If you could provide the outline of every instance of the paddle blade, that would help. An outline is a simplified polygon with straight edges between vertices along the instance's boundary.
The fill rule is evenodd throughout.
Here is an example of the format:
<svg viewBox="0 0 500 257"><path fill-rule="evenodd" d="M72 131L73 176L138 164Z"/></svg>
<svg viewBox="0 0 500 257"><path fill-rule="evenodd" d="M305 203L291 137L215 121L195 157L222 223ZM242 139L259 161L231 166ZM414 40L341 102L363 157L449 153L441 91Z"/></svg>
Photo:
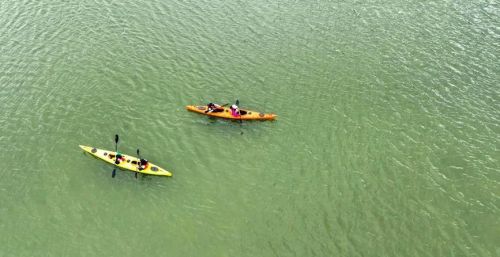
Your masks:
<svg viewBox="0 0 500 257"><path fill-rule="evenodd" d="M137 180L137 172L135 172L135 177Z"/></svg>
<svg viewBox="0 0 500 257"><path fill-rule="evenodd" d="M137 154L139 157L140 153L139 149L137 149L137 150Z"/></svg>
<svg viewBox="0 0 500 257"><path fill-rule="evenodd" d="M235 104L238 106L239 106L239 99L237 99Z"/></svg>
<svg viewBox="0 0 500 257"><path fill-rule="evenodd" d="M113 169L112 174L112 178L114 178L116 174L116 169Z"/></svg>
<svg viewBox="0 0 500 257"><path fill-rule="evenodd" d="M117 147L119 139L119 137L117 133L115 136L115 150L117 153Z"/></svg>

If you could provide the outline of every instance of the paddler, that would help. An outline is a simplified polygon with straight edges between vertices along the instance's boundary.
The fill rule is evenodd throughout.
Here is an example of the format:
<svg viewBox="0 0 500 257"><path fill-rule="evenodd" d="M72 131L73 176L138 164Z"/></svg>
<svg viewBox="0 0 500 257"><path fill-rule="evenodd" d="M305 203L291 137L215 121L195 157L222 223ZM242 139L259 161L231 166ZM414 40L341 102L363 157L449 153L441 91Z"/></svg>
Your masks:
<svg viewBox="0 0 500 257"><path fill-rule="evenodd" d="M234 105L231 105L230 109L231 111L231 115L234 117L238 117L240 116L240 112L238 106L236 104L232 104Z"/></svg>
<svg viewBox="0 0 500 257"><path fill-rule="evenodd" d="M140 159L140 161L138 163L138 168L139 170L143 170L146 169L149 163L148 164L148 160L144 159Z"/></svg>
<svg viewBox="0 0 500 257"><path fill-rule="evenodd" d="M116 155L110 154L108 155L110 159L116 158L115 159L115 164L117 164L117 166L120 162L121 161L125 161L125 157L121 154L122 153L116 152Z"/></svg>
<svg viewBox="0 0 500 257"><path fill-rule="evenodd" d="M121 153L117 152L115 162L116 165L120 164L120 161L125 161L125 159L123 155Z"/></svg>
<svg viewBox="0 0 500 257"><path fill-rule="evenodd" d="M223 110L220 105L214 103L211 103L207 104L207 111L206 109L205 113L218 112L222 111Z"/></svg>

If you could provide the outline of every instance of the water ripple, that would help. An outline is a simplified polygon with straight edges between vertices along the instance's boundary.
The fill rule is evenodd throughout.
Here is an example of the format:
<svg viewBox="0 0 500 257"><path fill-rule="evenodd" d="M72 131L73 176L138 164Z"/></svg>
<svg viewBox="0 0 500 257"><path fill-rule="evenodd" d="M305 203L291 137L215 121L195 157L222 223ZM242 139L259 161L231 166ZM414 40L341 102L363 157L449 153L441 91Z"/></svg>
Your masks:
<svg viewBox="0 0 500 257"><path fill-rule="evenodd" d="M498 53L497 4L476 1L455 3L434 2L402 3L367 2L339 3L324 1L309 3L194 1L113 2L97 0L71 3L50 3L31 1L6 1L0 8L0 52L0 98L2 113L0 128L2 174L0 214L12 222L0 225L2 233L10 235L0 240L3 255L32 255L33 251L54 255L157 255L167 251L174 256L185 256L202 250L208 256L234 255L239 256L287 255L308 256L443 256L452 252L459 255L491 256L497 253L495 224L498 216L498 136L500 111ZM132 172L120 171L115 179L110 178L112 167L80 153L78 143L114 149L113 134L120 134L119 150L132 155L138 147L144 157L174 172L174 178L135 178ZM212 102L231 103L238 99L245 108L279 114L277 122L236 122L216 120L185 111L184 105ZM147 250L141 242L130 238L149 238ZM109 238L114 238L119 247L109 248Z"/></svg>

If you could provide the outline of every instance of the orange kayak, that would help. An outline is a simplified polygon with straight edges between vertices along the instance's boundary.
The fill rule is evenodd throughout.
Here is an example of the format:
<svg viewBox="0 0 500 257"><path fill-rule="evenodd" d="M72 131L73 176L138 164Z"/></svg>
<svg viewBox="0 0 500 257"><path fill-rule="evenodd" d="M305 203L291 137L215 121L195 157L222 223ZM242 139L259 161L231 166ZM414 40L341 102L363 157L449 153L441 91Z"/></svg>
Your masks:
<svg viewBox="0 0 500 257"><path fill-rule="evenodd" d="M273 120L278 116L275 114L268 114L244 109L240 109L240 116L236 117L232 115L229 107L220 107L219 109L212 112L206 113L208 106L199 106L189 105L185 108L190 111L210 116L214 117L230 119L237 120Z"/></svg>

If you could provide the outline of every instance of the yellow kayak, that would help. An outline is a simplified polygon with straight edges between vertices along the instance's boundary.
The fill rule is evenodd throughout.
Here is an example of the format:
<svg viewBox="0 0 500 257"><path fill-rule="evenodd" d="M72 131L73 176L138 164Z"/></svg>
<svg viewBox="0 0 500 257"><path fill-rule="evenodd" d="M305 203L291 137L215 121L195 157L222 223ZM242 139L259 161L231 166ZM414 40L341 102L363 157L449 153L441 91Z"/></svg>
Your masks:
<svg viewBox="0 0 500 257"><path fill-rule="evenodd" d="M212 112L206 113L208 106L199 106L189 105L185 108L190 111L210 116L214 117L230 119L237 120L273 120L278 116L275 114L268 114L244 109L240 109L241 116L235 117L231 115L231 111L229 107L221 107L217 110Z"/></svg>
<svg viewBox="0 0 500 257"><path fill-rule="evenodd" d="M139 158L123 154L121 155L125 158L118 164L115 164L116 152L112 151L104 150L93 147L87 146L79 145L80 148L94 156L104 161L114 165L120 168L132 171L150 175L165 176L172 176L172 173L159 167L153 163L149 163L145 169L139 170L138 166Z"/></svg>

